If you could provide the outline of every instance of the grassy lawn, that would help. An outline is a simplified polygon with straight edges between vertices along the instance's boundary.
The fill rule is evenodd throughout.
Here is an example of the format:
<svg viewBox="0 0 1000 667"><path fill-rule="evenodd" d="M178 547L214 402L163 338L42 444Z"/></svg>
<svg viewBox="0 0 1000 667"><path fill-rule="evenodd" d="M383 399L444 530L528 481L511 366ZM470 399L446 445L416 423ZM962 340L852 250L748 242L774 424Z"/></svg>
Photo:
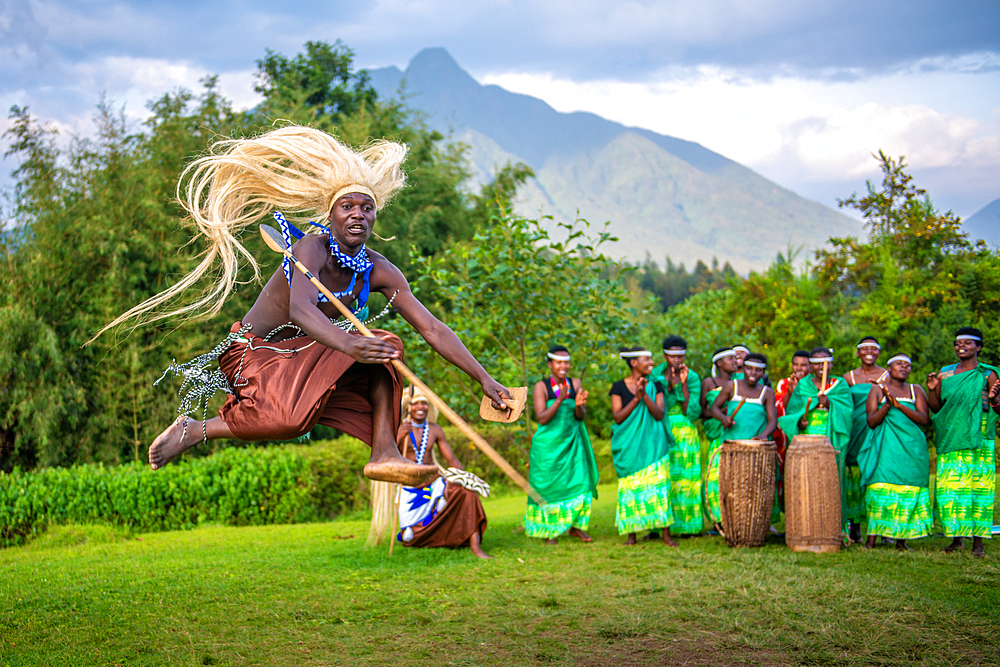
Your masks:
<svg viewBox="0 0 1000 667"><path fill-rule="evenodd" d="M613 530L614 486L602 486L591 527L597 539L592 545L566 541L552 548L526 538L518 527L524 500L510 496L486 502L490 525L483 545L497 560L482 563L463 551L397 549L394 556L364 548L367 520L340 520L329 523L248 528L207 527L185 532L129 535L104 527L56 527L30 545L0 551L0 666L53 665L647 665L860 665L937 664L992 665L1000 662L1000 547L988 545L989 560L940 553L944 539L918 540L908 555L884 546L870 552L858 548L825 557L793 553L778 542L753 550L729 550L717 536L682 540L679 550L648 542L628 550Z"/></svg>

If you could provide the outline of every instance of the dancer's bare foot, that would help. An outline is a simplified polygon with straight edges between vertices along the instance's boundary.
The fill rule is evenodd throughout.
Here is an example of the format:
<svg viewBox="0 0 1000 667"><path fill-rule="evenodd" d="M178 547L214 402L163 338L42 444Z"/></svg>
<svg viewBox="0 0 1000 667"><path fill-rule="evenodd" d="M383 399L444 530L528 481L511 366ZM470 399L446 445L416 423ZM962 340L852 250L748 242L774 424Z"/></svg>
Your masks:
<svg viewBox="0 0 1000 667"><path fill-rule="evenodd" d="M633 533L629 533L627 539L625 543L626 546L636 546L636 533L632 532Z"/></svg>
<svg viewBox="0 0 1000 667"><path fill-rule="evenodd" d="M863 546L867 549L871 549L875 547L878 535L869 535L866 541Z"/></svg>
<svg viewBox="0 0 1000 667"><path fill-rule="evenodd" d="M481 537L478 531L470 537L470 550L476 557L489 560L495 558L487 553L481 548Z"/></svg>
<svg viewBox="0 0 1000 667"><path fill-rule="evenodd" d="M180 416L156 438L150 446L148 459L152 469L156 470L164 466L171 460L191 447L202 439L202 423L184 416ZM187 420L187 431L185 435L184 424Z"/></svg>
<svg viewBox="0 0 1000 667"><path fill-rule="evenodd" d="M952 553L964 549L964 540L960 537L955 537L950 545L944 549L944 553Z"/></svg>
<svg viewBox="0 0 1000 667"><path fill-rule="evenodd" d="M972 555L977 558L985 558L986 554L982 537L974 537L973 542Z"/></svg>
<svg viewBox="0 0 1000 667"><path fill-rule="evenodd" d="M558 544L558 540L555 538L549 538L551 539L546 539L544 542L546 545L553 546Z"/></svg>
<svg viewBox="0 0 1000 667"><path fill-rule="evenodd" d="M671 538L670 534L668 529L663 529L662 536L663 542L666 546L671 547L677 547L679 546L677 542Z"/></svg>
<svg viewBox="0 0 1000 667"><path fill-rule="evenodd" d="M435 480L439 475L438 467L434 466L417 464L401 456L379 461L369 461L364 468L364 475L373 480L402 484L413 487L425 487Z"/></svg>
<svg viewBox="0 0 1000 667"><path fill-rule="evenodd" d="M576 527L572 527L568 532L569 536L579 538L583 542L592 542L594 538L582 530Z"/></svg>
<svg viewBox="0 0 1000 667"><path fill-rule="evenodd" d="M912 549L906 544L905 539L895 539L895 549L899 551L909 551Z"/></svg>

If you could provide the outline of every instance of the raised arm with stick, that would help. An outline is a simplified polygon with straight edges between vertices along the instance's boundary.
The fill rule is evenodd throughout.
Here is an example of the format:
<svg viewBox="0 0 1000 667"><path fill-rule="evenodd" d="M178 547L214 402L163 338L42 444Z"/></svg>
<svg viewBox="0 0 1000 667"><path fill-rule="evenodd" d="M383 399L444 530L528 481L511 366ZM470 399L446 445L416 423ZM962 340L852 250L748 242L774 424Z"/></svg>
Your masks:
<svg viewBox="0 0 1000 667"><path fill-rule="evenodd" d="M545 502L520 474L487 442L480 436L453 410L424 383L399 359L392 359L391 363L400 373L423 391L438 410L513 481L540 505L545 506ZM262 224L260 228L261 235L269 248L286 256L294 265L350 322L364 336L374 338L374 334L301 263L290 250L284 247L282 235L272 227Z"/></svg>

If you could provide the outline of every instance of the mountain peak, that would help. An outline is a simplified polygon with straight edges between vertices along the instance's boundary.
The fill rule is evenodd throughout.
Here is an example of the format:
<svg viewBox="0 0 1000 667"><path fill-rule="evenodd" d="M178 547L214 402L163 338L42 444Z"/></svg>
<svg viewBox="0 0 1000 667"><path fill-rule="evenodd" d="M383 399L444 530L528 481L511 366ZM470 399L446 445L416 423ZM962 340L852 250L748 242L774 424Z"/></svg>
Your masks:
<svg viewBox="0 0 1000 667"><path fill-rule="evenodd" d="M410 61L408 69L416 69L420 70L433 69L459 71L463 71L457 62L444 47L429 47L421 50Z"/></svg>
<svg viewBox="0 0 1000 667"><path fill-rule="evenodd" d="M464 70L444 47L424 48L417 53L410 62L405 74L408 83L415 90L433 88L460 86L464 88L472 87L479 88L480 84Z"/></svg>

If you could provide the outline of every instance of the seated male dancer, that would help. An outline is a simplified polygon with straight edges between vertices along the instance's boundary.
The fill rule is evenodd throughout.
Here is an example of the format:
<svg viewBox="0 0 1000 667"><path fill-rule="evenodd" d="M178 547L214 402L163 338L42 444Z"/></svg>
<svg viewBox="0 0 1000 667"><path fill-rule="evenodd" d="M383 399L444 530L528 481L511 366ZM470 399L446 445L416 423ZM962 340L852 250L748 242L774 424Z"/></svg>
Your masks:
<svg viewBox="0 0 1000 667"><path fill-rule="evenodd" d="M219 141L209 154L193 162L183 173L177 194L195 226L210 244L204 259L195 270L172 287L129 310L102 330L135 318L148 321L182 314L193 315L217 313L236 282L237 259L243 259L259 275L258 265L234 234L273 213L289 242L296 235L293 253L330 291L364 320L370 291L379 291L437 352L477 381L496 407L505 408L506 389L493 379L447 326L438 320L415 298L401 272L383 256L365 247L376 223L376 213L406 182L401 166L408 149L402 144L381 140L359 154L322 131L290 125L250 139ZM171 366L196 384L208 379L231 394L217 416L201 422L182 416L155 439L149 450L150 467L157 469L198 442L216 437L248 440L285 440L306 434L319 422L360 438L373 448L364 472L368 478L422 487L437 477L437 468L403 458L396 446L395 435L400 419L401 382L390 361L402 358L402 341L390 332L376 331L376 338L362 337L347 324L332 321L339 313L302 273L285 262L269 279L251 309L231 329L225 340L211 353L182 366ZM160 305L172 300L210 271L219 278L202 299L164 314L151 315ZM319 232L304 235L275 211L280 208L300 223L321 215L329 227L310 222ZM221 373L204 367L217 356Z"/></svg>
<svg viewBox="0 0 1000 667"><path fill-rule="evenodd" d="M482 537L487 525L487 519L478 493L459 484L439 478L429 485L420 487L401 486L399 508L400 532L395 538L406 547L468 547L475 556L485 559L493 558L481 548ZM435 422L436 416L432 414L428 399L418 390L408 390L403 397L403 410L409 413L397 432L397 443L405 457L419 464L435 465L433 451L436 445L447 466L459 470L463 469L446 439L443 429Z"/></svg>

